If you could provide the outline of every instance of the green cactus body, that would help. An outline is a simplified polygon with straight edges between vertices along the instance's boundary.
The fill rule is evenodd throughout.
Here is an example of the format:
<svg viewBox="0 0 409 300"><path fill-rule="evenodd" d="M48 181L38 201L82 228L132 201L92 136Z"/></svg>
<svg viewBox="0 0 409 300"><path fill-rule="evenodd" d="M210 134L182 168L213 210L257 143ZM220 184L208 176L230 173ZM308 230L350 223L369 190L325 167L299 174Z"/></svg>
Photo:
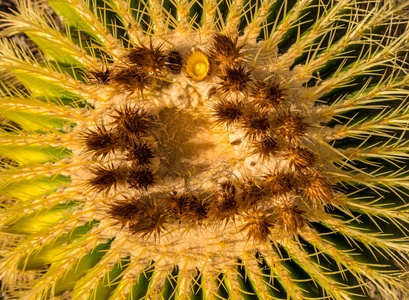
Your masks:
<svg viewBox="0 0 409 300"><path fill-rule="evenodd" d="M4 19L0 49L0 151L2 166L0 189L0 277L3 288L14 299L296 299L367 299L375 293L385 299L408 299L409 225L407 162L408 157L409 93L408 57L409 51L408 4L396 4L391 1L322 0L225 1L205 0L146 0L55 0L35 2L20 0L18 13L1 15ZM39 47L35 56L7 37L24 33ZM47 14L49 6L59 18Z"/></svg>

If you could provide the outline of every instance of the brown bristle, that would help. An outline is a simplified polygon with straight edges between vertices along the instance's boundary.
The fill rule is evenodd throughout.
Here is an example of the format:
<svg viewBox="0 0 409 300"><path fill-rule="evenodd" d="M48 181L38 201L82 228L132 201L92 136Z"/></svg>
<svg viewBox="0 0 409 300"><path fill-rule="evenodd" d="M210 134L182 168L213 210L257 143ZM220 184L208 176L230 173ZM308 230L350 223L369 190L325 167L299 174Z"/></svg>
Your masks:
<svg viewBox="0 0 409 300"><path fill-rule="evenodd" d="M138 165L144 165L149 164L151 163L151 159L155 157L155 156L151 147L145 142L141 142L139 143L135 143L129 150L128 148L128 152L126 156L127 159L132 161Z"/></svg>
<svg viewBox="0 0 409 300"><path fill-rule="evenodd" d="M183 59L180 53L176 50L172 50L167 53L166 58L165 67L169 69L172 73L177 74L179 74L181 71L183 67Z"/></svg>
<svg viewBox="0 0 409 300"><path fill-rule="evenodd" d="M207 203L206 199L202 199L201 196L197 197L193 195L188 195L190 196L186 198L186 206L185 210L182 215L182 220L190 221L191 222L198 225L202 225L202 224L208 217L209 208L209 204Z"/></svg>
<svg viewBox="0 0 409 300"><path fill-rule="evenodd" d="M89 181L89 185L95 190L100 192L104 192L108 193L112 187L116 188L120 184L124 183L128 174L128 170L123 167L115 167L111 165L107 167L101 166L95 167L97 168L89 170L96 176Z"/></svg>
<svg viewBox="0 0 409 300"><path fill-rule="evenodd" d="M251 140L253 140L257 139L266 135L271 126L268 116L268 113L266 112L257 111L253 110L245 115L243 119L242 124L243 127L246 131L245 136Z"/></svg>
<svg viewBox="0 0 409 300"><path fill-rule="evenodd" d="M242 142L242 138L237 138L239 139L234 140L231 142L230 143L231 145L236 146L240 145Z"/></svg>
<svg viewBox="0 0 409 300"><path fill-rule="evenodd" d="M129 173L129 175L127 181L130 187L130 188L143 189L147 190L149 186L153 185L155 182L155 175L153 171L149 168L144 166L138 166L134 165L131 169Z"/></svg>
<svg viewBox="0 0 409 300"><path fill-rule="evenodd" d="M135 220L139 211L138 207L134 199L130 198L128 199L122 200L118 200L108 204L109 208L108 209L108 214L113 218L117 220L124 225L125 225L134 220Z"/></svg>
<svg viewBox="0 0 409 300"><path fill-rule="evenodd" d="M246 71L244 67L240 66L233 66L231 67L226 67L224 70L225 75L220 76L221 82L219 83L221 91L226 93L233 92L247 92L251 78L251 71Z"/></svg>
<svg viewBox="0 0 409 300"><path fill-rule="evenodd" d="M302 169L307 168L312 166L315 160L313 153L310 151L305 147L295 146L297 147L290 147L286 149L285 150L283 156L286 160L288 160L290 167L291 168L295 171Z"/></svg>
<svg viewBox="0 0 409 300"><path fill-rule="evenodd" d="M211 43L210 47L208 51L210 56L214 61L223 66L233 65L234 64L241 60L241 56L240 51L242 47L237 46L238 38L233 39L233 38L225 34L219 33L215 33L211 38Z"/></svg>
<svg viewBox="0 0 409 300"><path fill-rule="evenodd" d="M283 138L287 138L289 140L298 140L304 136L308 127L308 123L304 122L300 112L293 113L288 110L278 115L276 122L276 131L279 136Z"/></svg>
<svg viewBox="0 0 409 300"><path fill-rule="evenodd" d="M236 198L236 188L230 180L225 182L221 183L219 188L216 193L216 197L215 201L212 201L211 208L211 213L215 220L219 221L226 220L226 224L230 219L234 219L235 214L237 214L239 204Z"/></svg>
<svg viewBox="0 0 409 300"><path fill-rule="evenodd" d="M166 208L163 204L159 203L152 199L145 201L137 201L138 213L134 221L130 224L129 228L132 233L137 235L141 235L144 239L146 237L149 238L153 233L155 240L161 234L163 230L166 230L165 226L167 215Z"/></svg>
<svg viewBox="0 0 409 300"><path fill-rule="evenodd" d="M264 189L267 194L274 196L284 196L288 193L293 189L292 178L292 177L289 173L281 171L276 171L265 176L265 180L263 184Z"/></svg>
<svg viewBox="0 0 409 300"><path fill-rule="evenodd" d="M217 94L217 88L218 87L214 86L210 88L207 94L207 99L210 100L213 96Z"/></svg>
<svg viewBox="0 0 409 300"><path fill-rule="evenodd" d="M114 120L113 124L118 133L122 136L126 143L130 144L131 146L137 143L140 136L146 134L151 125L151 121L149 117L146 116L146 111L139 108L134 108L130 106L126 106L119 109L115 109L115 112L112 116Z"/></svg>
<svg viewBox="0 0 409 300"><path fill-rule="evenodd" d="M136 67L130 67L128 68L121 68L111 76L112 83L117 86L124 91L132 93L136 91L143 93L143 89L148 85L150 80L147 74L140 69Z"/></svg>
<svg viewBox="0 0 409 300"><path fill-rule="evenodd" d="M253 97L253 102L256 106L260 106L262 108L269 108L278 109L283 107L286 101L283 96L283 89L280 88L279 85L274 82L257 81L254 85L251 92L251 96Z"/></svg>
<svg viewBox="0 0 409 300"><path fill-rule="evenodd" d="M278 221L280 227L280 231L287 234L292 235L297 234L298 230L303 228L305 224L305 220L303 216L303 211L297 208L297 206L292 203L286 203L281 206L274 207L274 211Z"/></svg>
<svg viewBox="0 0 409 300"><path fill-rule="evenodd" d="M223 197L227 197L234 196L236 193L236 188L233 183L232 181L228 180L226 181L221 183L218 190L219 194Z"/></svg>
<svg viewBox="0 0 409 300"><path fill-rule="evenodd" d="M102 156L102 159L111 152L113 152L116 147L120 146L120 140L118 136L111 130L107 130L103 124L97 126L96 129L92 130L89 129L84 138L85 145L86 151L90 153L94 157L98 157Z"/></svg>
<svg viewBox="0 0 409 300"><path fill-rule="evenodd" d="M164 199L165 202L170 215L175 219L180 221L187 221L191 222L195 224L201 225L204 220L208 217L209 206L206 200L196 196L191 193L178 194L174 192Z"/></svg>
<svg viewBox="0 0 409 300"><path fill-rule="evenodd" d="M108 67L104 70L105 69L99 70L92 70L88 72L91 76L91 83L94 84L94 83L102 85L107 84L109 84L111 78L112 72L113 69Z"/></svg>
<svg viewBox="0 0 409 300"><path fill-rule="evenodd" d="M315 206L321 201L325 203L332 203L334 197L333 192L332 186L324 176L319 172L315 170L311 170L305 175L302 181L302 195L310 201Z"/></svg>
<svg viewBox="0 0 409 300"><path fill-rule="evenodd" d="M185 212L188 204L190 200L188 199L192 196L191 195L185 194L177 194L177 192L174 192L164 199L170 214L171 215L177 220L181 220L183 212Z"/></svg>
<svg viewBox="0 0 409 300"><path fill-rule="evenodd" d="M256 183L252 180L247 180L246 182L242 183L241 188L242 192L241 197L241 204L243 209L254 208L262 199L263 194L263 190L261 186Z"/></svg>
<svg viewBox="0 0 409 300"><path fill-rule="evenodd" d="M219 99L213 106L213 111L214 109L213 115L215 116L217 124L224 123L227 127L231 125L237 121L243 116L244 106L241 101L237 101L224 99Z"/></svg>
<svg viewBox="0 0 409 300"><path fill-rule="evenodd" d="M253 148L254 146L253 154L258 154L262 160L266 159L277 154L280 148L276 140L273 136L265 136L265 137L261 139L261 140L254 143Z"/></svg>
<svg viewBox="0 0 409 300"><path fill-rule="evenodd" d="M163 54L162 45L157 47L153 46L151 40L149 48L141 44L135 48L130 50L129 53L125 56L128 62L136 66L145 72L154 74L158 74L164 66L165 62L165 55Z"/></svg>
<svg viewBox="0 0 409 300"><path fill-rule="evenodd" d="M247 238L254 241L256 243L260 242L262 243L268 241L271 229L274 225L275 221L272 213L268 211L263 211L259 209L252 209L245 212L243 218L244 224L241 226L240 231L247 232Z"/></svg>

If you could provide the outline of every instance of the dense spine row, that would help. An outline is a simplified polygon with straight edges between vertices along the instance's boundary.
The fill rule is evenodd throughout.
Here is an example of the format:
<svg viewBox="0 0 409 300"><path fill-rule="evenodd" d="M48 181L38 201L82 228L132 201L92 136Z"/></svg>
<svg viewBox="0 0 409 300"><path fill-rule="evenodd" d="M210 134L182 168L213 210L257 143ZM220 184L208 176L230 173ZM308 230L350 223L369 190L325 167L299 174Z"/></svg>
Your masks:
<svg viewBox="0 0 409 300"><path fill-rule="evenodd" d="M88 184L92 190L108 194L112 188L115 190L120 186L125 186L136 189L146 189L155 183L155 176L154 171L151 167L152 161L155 157L153 146L148 140L149 131L153 130L158 125L141 109L127 106L120 109L114 109L112 116L113 121L109 128L103 124L97 125L95 129L89 129L84 135L85 151L96 161L90 170L93 175ZM119 163L114 164L114 162L108 163L106 159L120 155Z"/></svg>

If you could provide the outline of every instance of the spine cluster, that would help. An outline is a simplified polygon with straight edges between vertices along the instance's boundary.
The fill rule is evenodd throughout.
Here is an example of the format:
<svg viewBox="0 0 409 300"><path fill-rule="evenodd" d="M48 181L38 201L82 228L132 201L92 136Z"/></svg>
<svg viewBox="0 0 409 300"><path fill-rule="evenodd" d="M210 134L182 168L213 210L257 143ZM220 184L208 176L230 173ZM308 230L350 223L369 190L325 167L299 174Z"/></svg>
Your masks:
<svg viewBox="0 0 409 300"><path fill-rule="evenodd" d="M167 72L176 74L182 71L191 79L200 81L209 76L217 76L219 82L207 93L214 125L221 126L229 133L241 133L242 138L232 142L233 146L245 145L249 155L253 155L272 168L269 172L242 179L227 178L212 189L200 191L150 191L160 180L155 172L154 159L158 157L155 147L155 131L162 126L142 108L135 104L113 109L111 114L112 124L101 124L85 133L84 139L85 149L98 163L89 169L93 175L88 184L93 191L107 195L113 189L117 194L132 190L136 196L125 196L108 203L108 214L136 235L159 237L169 224L177 225L198 226L240 221L236 232L244 232L251 241L267 241L275 229L288 234L294 234L305 225L305 213L312 214L317 208L333 202L333 187L318 165L315 153L307 147L306 141L310 139L308 132L310 127L300 110L295 110L291 102L291 95L275 81L254 79L252 71L247 69L242 51L243 45L238 46L238 40L226 35L218 33L211 37L208 50L190 49L184 58L176 50L164 51L161 46L140 46L130 50L122 59L122 67L107 67L104 71L89 71L96 83L111 85L119 91L144 93L144 89L160 89L159 81L165 81ZM105 158L115 154L122 161L118 164L108 163Z"/></svg>
<svg viewBox="0 0 409 300"><path fill-rule="evenodd" d="M151 167L152 161L155 157L153 146L147 139L151 131L157 126L156 122L141 109L128 106L119 109L115 109L112 115L113 122L108 127L103 124L98 125L96 129L90 130L84 134L85 150L97 161L96 166L90 169L94 177L89 180L88 184L94 191L108 194L111 189L117 189L117 187L126 185L130 188L147 190L147 188L155 183L155 174ZM107 163L105 158L120 152L122 162L116 165Z"/></svg>

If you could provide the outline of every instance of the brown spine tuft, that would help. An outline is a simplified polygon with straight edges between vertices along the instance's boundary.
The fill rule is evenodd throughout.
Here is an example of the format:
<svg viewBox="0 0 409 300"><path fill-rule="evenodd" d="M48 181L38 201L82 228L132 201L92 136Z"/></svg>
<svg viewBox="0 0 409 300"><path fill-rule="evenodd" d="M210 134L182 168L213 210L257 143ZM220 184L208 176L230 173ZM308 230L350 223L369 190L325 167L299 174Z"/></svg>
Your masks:
<svg viewBox="0 0 409 300"><path fill-rule="evenodd" d="M141 94L143 93L143 89L149 84L150 80L147 74L142 70L136 67L130 67L128 68L122 68L115 72L111 77L113 85L116 85L118 88L118 90L123 90L124 92L128 92L132 93L137 91Z"/></svg>
<svg viewBox="0 0 409 300"><path fill-rule="evenodd" d="M221 80L220 84L220 90L225 93L235 92L239 92L246 93L248 92L249 85L251 81L251 71L246 71L244 67L240 66L233 66L231 67L226 67L224 70L224 75L219 76Z"/></svg>
<svg viewBox="0 0 409 300"><path fill-rule="evenodd" d="M253 110L246 114L245 113L242 123L242 125L246 131L245 136L251 140L256 140L262 137L266 136L271 126L268 116L267 112Z"/></svg>
<svg viewBox="0 0 409 300"><path fill-rule="evenodd" d="M283 205L275 207L274 210L282 234L285 233L291 235L296 234L299 230L303 228L305 224L305 220L303 216L303 211L297 208L297 205L290 201L290 203L283 203Z"/></svg>
<svg viewBox="0 0 409 300"><path fill-rule="evenodd" d="M115 113L111 116L114 118L113 124L115 129L123 138L125 143L131 146L137 144L138 144L139 138L143 135L145 135L152 124L152 120L147 116L145 111L139 108L134 108L130 106L126 106L119 109L115 109Z"/></svg>
<svg viewBox="0 0 409 300"><path fill-rule="evenodd" d="M90 180L89 179L89 184L91 188L99 192L104 192L108 193L111 189L113 187L116 189L119 184L123 184L125 182L128 172L128 170L124 167L115 167L111 165L107 167L101 165L90 171L96 176Z"/></svg>
<svg viewBox="0 0 409 300"><path fill-rule="evenodd" d="M151 147L145 142L141 142L139 143L135 143L128 151L126 158L131 161L138 165L144 165L152 163L151 162L151 158L152 160L155 156Z"/></svg>
<svg viewBox="0 0 409 300"><path fill-rule="evenodd" d="M135 199L131 198L127 198L124 200L116 200L115 202L108 204L108 214L113 218L119 221L123 226L127 225L135 220L139 211L138 207L135 201Z"/></svg>
<svg viewBox="0 0 409 300"><path fill-rule="evenodd" d="M157 47L153 46L152 42L151 40L149 48L143 45L138 46L133 49L132 48L125 57L129 63L134 65L138 68L145 72L155 75L159 73L165 64L165 56L162 49L162 45Z"/></svg>
<svg viewBox="0 0 409 300"><path fill-rule="evenodd" d="M268 108L277 110L284 107L286 101L284 98L283 90L278 86L280 85L270 81L268 82L258 80L254 85L251 92L251 97L252 95L254 105L267 109Z"/></svg>
<svg viewBox="0 0 409 300"><path fill-rule="evenodd" d="M173 49L167 53L165 60L165 67L169 69L172 73L177 74L179 74L181 71L183 67L183 59L181 55L178 51Z"/></svg>
<svg viewBox="0 0 409 300"><path fill-rule="evenodd" d="M162 231L166 230L165 225L167 217L167 213L166 208L163 204L156 201L152 199L148 199L147 201L140 200L136 202L138 208L138 212L133 222L130 224L129 229L133 234L140 235L144 238L149 238L153 234L155 239L161 235Z"/></svg>
<svg viewBox="0 0 409 300"><path fill-rule="evenodd" d="M229 127L236 122L243 116L244 110L244 104L240 101L231 100L223 99L219 99L213 106L213 110L214 110L213 114L215 117L218 124L222 123Z"/></svg>
<svg viewBox="0 0 409 300"><path fill-rule="evenodd" d="M85 144L86 152L90 153L93 157L98 157L102 156L102 159L110 153L114 151L116 147L120 146L120 140L118 136L111 130L107 130L103 124L97 126L95 130L88 129L88 131L85 135L84 140Z"/></svg>
<svg viewBox="0 0 409 300"><path fill-rule="evenodd" d="M263 211L259 209L253 209L246 211L243 215L243 219L244 223L240 229L240 231L244 231L247 232L247 238L254 241L256 243L260 242L262 243L267 241L269 237L271 228L273 227L275 222L273 215L270 211Z"/></svg>
<svg viewBox="0 0 409 300"><path fill-rule="evenodd" d="M288 172L280 171L276 171L265 176L265 180L263 184L264 190L266 193L272 196L277 196L275 197L283 196L283 197L288 193L292 191L293 187L292 181L293 177Z"/></svg>
<svg viewBox="0 0 409 300"><path fill-rule="evenodd" d="M107 67L100 70L92 70L88 71L88 74L91 75L90 78L91 79L90 83L93 84L97 84L102 85L109 84L112 74L113 69L108 67Z"/></svg>
<svg viewBox="0 0 409 300"><path fill-rule="evenodd" d="M222 66L221 67L234 65L242 59L241 50L242 46L237 46L238 38L233 39L231 36L225 34L219 33L215 33L211 38L210 47L208 51L210 56L214 61Z"/></svg>
<svg viewBox="0 0 409 300"><path fill-rule="evenodd" d="M313 166L315 159L315 158L312 152L307 149L309 148L297 146L295 147L290 147L284 150L284 152L283 157L287 160L288 160L290 167L294 171L298 171Z"/></svg>
<svg viewBox="0 0 409 300"><path fill-rule="evenodd" d="M214 217L216 221L221 221L225 220L227 224L228 220L234 220L234 216L238 213L239 204L237 200L236 192L236 188L230 180L225 182L221 183L219 189L216 193L216 197L215 201L212 201L211 209L212 217Z"/></svg>
<svg viewBox="0 0 409 300"><path fill-rule="evenodd" d="M131 188L140 189L144 189L146 190L155 183L155 177L154 173L150 168L143 166L138 166L134 165L131 169L129 173L129 175L127 181L130 187Z"/></svg>
<svg viewBox="0 0 409 300"><path fill-rule="evenodd" d="M289 141L296 140L300 140L305 134L309 125L305 122L304 122L300 112L293 113L289 110L281 113L277 118L275 131L279 137L288 139Z"/></svg>
<svg viewBox="0 0 409 300"><path fill-rule="evenodd" d="M259 141L255 142L253 146L254 147L253 154L258 154L262 160L264 160L269 158L278 154L280 148L276 140L273 136L269 135L268 135L264 137Z"/></svg>
<svg viewBox="0 0 409 300"><path fill-rule="evenodd" d="M324 202L325 204L332 203L334 198L333 189L331 185L325 177L319 172L315 170L311 170L305 174L302 183L302 195L311 202L316 207L320 201Z"/></svg>

